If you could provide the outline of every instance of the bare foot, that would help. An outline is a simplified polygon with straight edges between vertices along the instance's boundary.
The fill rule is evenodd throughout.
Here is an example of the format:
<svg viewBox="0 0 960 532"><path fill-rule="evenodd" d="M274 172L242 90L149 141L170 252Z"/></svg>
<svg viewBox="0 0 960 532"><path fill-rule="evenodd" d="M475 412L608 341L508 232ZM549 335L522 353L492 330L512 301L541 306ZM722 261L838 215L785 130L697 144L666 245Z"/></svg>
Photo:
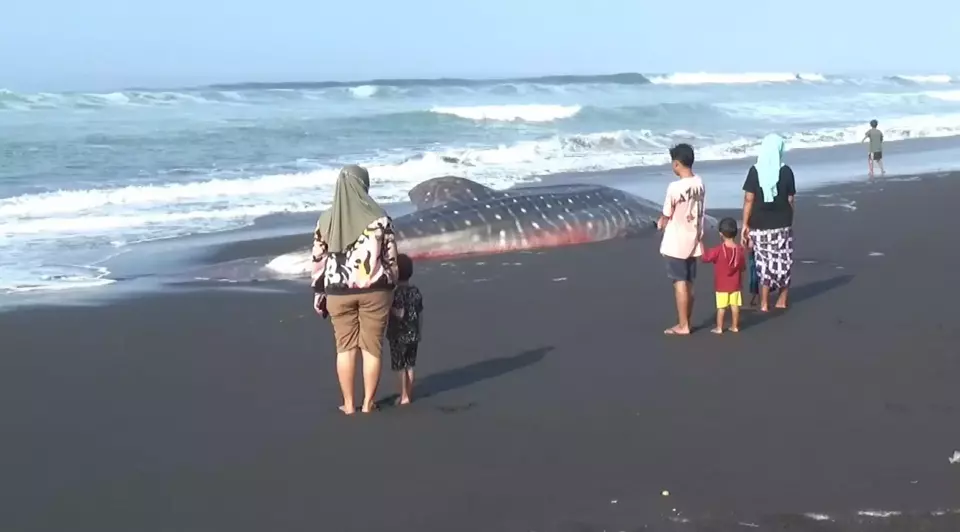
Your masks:
<svg viewBox="0 0 960 532"><path fill-rule="evenodd" d="M411 403L411 398L409 397L400 397L397 404L400 405L406 405Z"/></svg>
<svg viewBox="0 0 960 532"><path fill-rule="evenodd" d="M729 330L731 332L737 333L739 332L739 328L737 327L730 327Z"/></svg>
<svg viewBox="0 0 960 532"><path fill-rule="evenodd" d="M371 413L378 410L379 409L375 402L365 405L361 408L362 413Z"/></svg>
<svg viewBox="0 0 960 532"><path fill-rule="evenodd" d="M769 312L769 310L768 306L764 305L765 306L761 306L759 310L761 312Z"/></svg>
<svg viewBox="0 0 960 532"><path fill-rule="evenodd" d="M353 407L347 408L346 406L342 405L337 408L341 411L341 412L347 415L351 415L355 413L355 408Z"/></svg>
<svg viewBox="0 0 960 532"><path fill-rule="evenodd" d="M723 332L722 328L718 327L716 327L712 329L711 328L711 332L715 334L723 334Z"/></svg>
<svg viewBox="0 0 960 532"><path fill-rule="evenodd" d="M678 325L667 329L664 332L665 335L689 335L690 333L689 328L682 328Z"/></svg>

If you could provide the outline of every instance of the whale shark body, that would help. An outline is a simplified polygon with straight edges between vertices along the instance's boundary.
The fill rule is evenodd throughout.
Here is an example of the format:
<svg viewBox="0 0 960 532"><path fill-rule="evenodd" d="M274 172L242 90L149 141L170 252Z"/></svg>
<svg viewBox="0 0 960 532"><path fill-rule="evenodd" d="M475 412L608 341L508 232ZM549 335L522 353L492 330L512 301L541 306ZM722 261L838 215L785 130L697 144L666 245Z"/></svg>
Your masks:
<svg viewBox="0 0 960 532"><path fill-rule="evenodd" d="M409 196L417 211L393 220L400 251L414 258L446 258L476 254L490 254L596 242L654 232L661 209L660 205L617 189L601 185L573 184L524 187L498 191L464 178L442 177L425 181L412 189Z"/></svg>

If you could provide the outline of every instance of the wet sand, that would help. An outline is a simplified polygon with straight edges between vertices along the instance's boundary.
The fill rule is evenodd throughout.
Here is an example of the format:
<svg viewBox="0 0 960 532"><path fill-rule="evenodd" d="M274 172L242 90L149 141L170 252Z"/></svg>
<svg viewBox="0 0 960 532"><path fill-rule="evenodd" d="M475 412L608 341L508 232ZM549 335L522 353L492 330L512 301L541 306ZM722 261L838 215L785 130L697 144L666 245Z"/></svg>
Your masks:
<svg viewBox="0 0 960 532"><path fill-rule="evenodd" d="M0 465L0 529L23 531L415 531L790 530L960 530L960 467L947 459L960 445L960 359L954 309L960 289L953 281L960 258L953 215L960 196L960 182L952 175L830 187L798 197L796 269L791 309L778 314L747 313L742 333L717 337L707 332L713 317L710 269L701 267L695 320L704 327L688 339L661 335L675 317L655 237L552 250L419 265L415 278L425 297L426 326L418 370L420 399L408 408L387 407L397 384L387 370L380 389L385 408L373 415L340 416L330 326L311 313L309 289L258 282L273 293L204 288L143 297L100 307L27 309L0 314L0 415L5 427ZM254 242L220 256L267 256ZM906 514L884 517L857 514L871 510Z"/></svg>

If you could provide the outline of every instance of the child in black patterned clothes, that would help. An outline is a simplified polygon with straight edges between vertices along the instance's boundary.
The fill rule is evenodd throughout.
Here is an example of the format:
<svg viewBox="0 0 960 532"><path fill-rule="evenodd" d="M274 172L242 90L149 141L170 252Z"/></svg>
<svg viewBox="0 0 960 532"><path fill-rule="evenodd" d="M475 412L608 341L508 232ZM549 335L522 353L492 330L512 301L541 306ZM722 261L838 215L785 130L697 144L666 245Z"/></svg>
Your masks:
<svg viewBox="0 0 960 532"><path fill-rule="evenodd" d="M421 339L422 316L423 306L421 293L417 287L409 283L413 270L413 261L408 255L400 254L397 259L398 271L398 280L394 293L394 298L387 330L387 338L390 345L391 369L399 374L401 385L401 392L398 404L404 405L411 402L418 346Z"/></svg>

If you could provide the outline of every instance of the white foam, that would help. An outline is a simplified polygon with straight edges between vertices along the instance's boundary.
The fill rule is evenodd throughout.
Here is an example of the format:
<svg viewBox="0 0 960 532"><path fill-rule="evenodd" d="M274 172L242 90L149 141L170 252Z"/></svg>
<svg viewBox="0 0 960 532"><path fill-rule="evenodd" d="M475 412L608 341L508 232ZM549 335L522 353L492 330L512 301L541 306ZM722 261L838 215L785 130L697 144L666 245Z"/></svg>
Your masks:
<svg viewBox="0 0 960 532"><path fill-rule="evenodd" d="M858 515L867 517L882 518L887 518L899 515L902 513L898 511L876 510L864 510L858 512Z"/></svg>
<svg viewBox="0 0 960 532"><path fill-rule="evenodd" d="M893 77L902 80L920 84L947 84L953 82L953 77L949 75L937 74L939 75L898 75Z"/></svg>
<svg viewBox="0 0 960 532"><path fill-rule="evenodd" d="M922 93L926 96L937 99L950 102L960 102L960 90L951 90L947 91L929 91Z"/></svg>
<svg viewBox="0 0 960 532"><path fill-rule="evenodd" d="M70 290L84 288L91 288L100 287L113 284L116 280L106 279L74 278L60 278L55 281L50 281L38 283L28 282L25 284L14 284L7 282L0 284L0 290L4 290L7 293L23 293L43 291L51 291Z"/></svg>
<svg viewBox="0 0 960 532"><path fill-rule="evenodd" d="M379 90L377 86L365 85L359 85L361 86L351 87L349 90L354 97L359 98L369 98L377 94Z"/></svg>
<svg viewBox="0 0 960 532"><path fill-rule="evenodd" d="M541 105L531 104L528 105L470 106L454 107L435 107L431 109L432 113L451 115L470 120L542 122L548 122L570 118L574 116L582 110L580 105Z"/></svg>
<svg viewBox="0 0 960 532"><path fill-rule="evenodd" d="M716 73L698 72L700 73L675 73L662 76L653 76L649 78L652 84L679 85L724 84L784 83L797 81L820 82L826 81L822 74L808 73Z"/></svg>

